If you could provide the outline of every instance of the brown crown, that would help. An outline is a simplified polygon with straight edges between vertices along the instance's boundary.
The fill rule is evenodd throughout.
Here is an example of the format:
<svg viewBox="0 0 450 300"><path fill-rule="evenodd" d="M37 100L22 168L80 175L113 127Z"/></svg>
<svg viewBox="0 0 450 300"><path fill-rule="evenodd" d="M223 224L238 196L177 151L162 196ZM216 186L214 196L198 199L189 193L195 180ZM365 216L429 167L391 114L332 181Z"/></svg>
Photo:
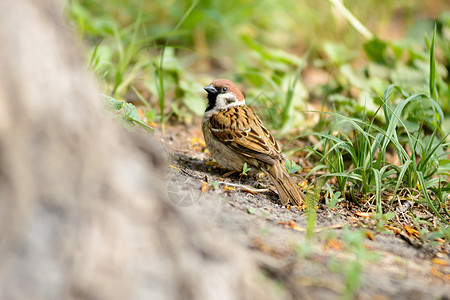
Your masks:
<svg viewBox="0 0 450 300"><path fill-rule="evenodd" d="M242 93L236 85L232 82L226 79L216 79L211 83L214 87L218 88L222 87L226 87L228 91L233 92L238 100L239 101L245 101L244 97Z"/></svg>

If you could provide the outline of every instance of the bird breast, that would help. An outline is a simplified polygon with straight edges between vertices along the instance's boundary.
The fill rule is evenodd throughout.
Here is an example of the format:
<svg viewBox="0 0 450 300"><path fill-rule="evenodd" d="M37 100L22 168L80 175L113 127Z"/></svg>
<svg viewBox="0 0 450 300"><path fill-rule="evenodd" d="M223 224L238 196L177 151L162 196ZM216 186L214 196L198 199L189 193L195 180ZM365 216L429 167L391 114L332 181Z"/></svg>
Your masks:
<svg viewBox="0 0 450 300"><path fill-rule="evenodd" d="M227 146L215 138L206 124L206 120L202 125L202 129L204 136L206 145L213 158L222 166L228 169L238 171L242 170L244 163L246 162L243 156L237 153L232 150Z"/></svg>

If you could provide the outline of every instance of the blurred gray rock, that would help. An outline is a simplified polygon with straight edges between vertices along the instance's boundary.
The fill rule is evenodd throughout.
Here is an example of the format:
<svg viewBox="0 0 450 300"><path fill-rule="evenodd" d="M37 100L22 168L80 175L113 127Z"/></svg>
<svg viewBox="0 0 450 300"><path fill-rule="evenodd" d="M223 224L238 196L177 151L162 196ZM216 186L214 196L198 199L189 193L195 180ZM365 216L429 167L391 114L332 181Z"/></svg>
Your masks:
<svg viewBox="0 0 450 300"><path fill-rule="evenodd" d="M166 200L167 194L161 179L165 169L159 147L148 134L130 134L114 123L104 111L98 98L91 78L85 72L79 50L69 29L61 20L62 10L57 0L0 0L0 145L0 299L230 299L267 298L267 294L255 281L256 269L243 251L217 229L207 227Z"/></svg>

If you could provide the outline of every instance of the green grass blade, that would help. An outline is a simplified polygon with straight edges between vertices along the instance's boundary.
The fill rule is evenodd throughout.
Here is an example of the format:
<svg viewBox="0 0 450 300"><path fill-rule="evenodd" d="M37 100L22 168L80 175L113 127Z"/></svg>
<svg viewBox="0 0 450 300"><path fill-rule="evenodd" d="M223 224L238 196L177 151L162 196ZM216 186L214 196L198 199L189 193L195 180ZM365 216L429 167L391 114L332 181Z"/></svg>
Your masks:
<svg viewBox="0 0 450 300"><path fill-rule="evenodd" d="M159 103L160 109L160 117L161 129L164 130L164 124L165 120L164 116L165 100L165 95L164 86L163 73L162 71L163 69L164 53L170 39L170 36L166 41L164 46L162 49L159 63L159 67L157 69L157 81L156 85L158 92ZM197 5L200 0L195 0L188 9L176 25L172 32L176 32Z"/></svg>
<svg viewBox="0 0 450 300"><path fill-rule="evenodd" d="M386 88L383 94L382 103L383 101L383 111L385 116L386 122L386 124L390 124L391 119L393 110L392 105L390 102L390 98L394 91L395 90L396 90L401 93L404 98L408 98L409 96L406 92L401 89L398 85L394 84L392 84Z"/></svg>
<svg viewBox="0 0 450 300"><path fill-rule="evenodd" d="M381 192L381 175L380 170L376 169L372 169L375 178L376 190L376 194L375 192L376 198L376 209L377 213L382 213Z"/></svg>
<svg viewBox="0 0 450 300"><path fill-rule="evenodd" d="M302 60L302 63L298 66L293 78L289 84L288 90L286 96L285 102L282 111L282 127L281 131L284 132L288 130L290 121L292 121L292 113L294 106L293 107L294 93L295 89L301 75L301 73L306 65L307 57L308 59L310 48Z"/></svg>
<svg viewBox="0 0 450 300"><path fill-rule="evenodd" d="M131 86L131 87L139 99L149 108L151 108L151 105L150 104L137 89L133 86Z"/></svg>
<svg viewBox="0 0 450 300"><path fill-rule="evenodd" d="M368 40L370 40L374 38L374 36L357 18L345 7L341 1L337 0L329 0L329 2L333 5L336 10L340 12L345 19L365 38Z"/></svg>
<svg viewBox="0 0 450 300"><path fill-rule="evenodd" d="M329 168L327 166L323 164L318 164L320 165L315 166L311 171L306 174L305 179L309 178L313 173L314 175L317 171L321 170L325 170Z"/></svg>
<svg viewBox="0 0 450 300"><path fill-rule="evenodd" d="M353 179L360 182L362 181L362 177L360 175L352 173L347 173L342 172L338 173L331 173L322 175L321 177L335 177L333 176L339 177Z"/></svg>
<svg viewBox="0 0 450 300"><path fill-rule="evenodd" d="M435 214L438 217L445 223L448 225L450 225L450 224L439 212L433 204L428 194L427 189L422 172L418 171L417 170L416 174L421 187L421 191L427 201L428 205Z"/></svg>
<svg viewBox="0 0 450 300"><path fill-rule="evenodd" d="M430 52L430 68L429 87L430 97L436 101L437 101L436 80L436 70L435 53L434 55L435 49L435 44L436 28L436 24L435 24L431 43Z"/></svg>
<svg viewBox="0 0 450 300"><path fill-rule="evenodd" d="M409 166L412 162L412 160L408 159L400 168L400 172L398 176L396 186L395 186L393 194L395 195L400 187L401 184L405 175L408 170Z"/></svg>

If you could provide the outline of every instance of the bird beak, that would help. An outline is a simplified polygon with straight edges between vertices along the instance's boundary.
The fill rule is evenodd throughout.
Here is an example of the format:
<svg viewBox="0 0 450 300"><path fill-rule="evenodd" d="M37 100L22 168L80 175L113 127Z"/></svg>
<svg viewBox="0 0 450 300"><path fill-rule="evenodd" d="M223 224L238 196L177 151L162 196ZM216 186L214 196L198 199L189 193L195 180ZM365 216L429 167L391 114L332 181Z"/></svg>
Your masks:
<svg viewBox="0 0 450 300"><path fill-rule="evenodd" d="M204 90L211 94L217 94L217 89L211 84L209 85L204 87Z"/></svg>

